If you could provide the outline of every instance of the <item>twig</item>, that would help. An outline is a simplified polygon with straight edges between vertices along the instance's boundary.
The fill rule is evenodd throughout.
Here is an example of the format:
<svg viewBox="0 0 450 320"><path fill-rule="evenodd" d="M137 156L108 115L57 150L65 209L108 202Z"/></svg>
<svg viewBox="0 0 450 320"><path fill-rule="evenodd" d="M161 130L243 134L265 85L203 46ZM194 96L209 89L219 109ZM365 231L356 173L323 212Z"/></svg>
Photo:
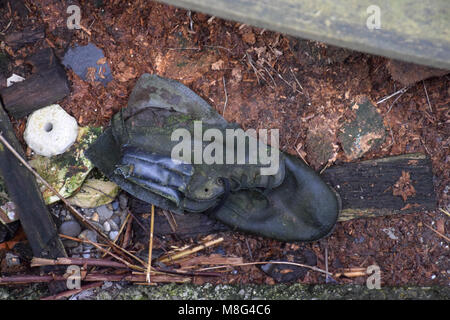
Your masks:
<svg viewBox="0 0 450 320"><path fill-rule="evenodd" d="M445 214L450 217L450 213L448 211L441 208L438 209Z"/></svg>
<svg viewBox="0 0 450 320"><path fill-rule="evenodd" d="M447 241L450 242L450 238L449 238L443 234L438 231L434 229L430 226L426 224L424 224L424 225L437 234L443 238Z"/></svg>
<svg viewBox="0 0 450 320"><path fill-rule="evenodd" d="M151 279L150 275L152 258L153 237L154 225L154 206L152 203L151 210L151 216L150 227L149 244L148 259L147 268L146 279L148 283L151 283Z"/></svg>
<svg viewBox="0 0 450 320"><path fill-rule="evenodd" d="M57 300L77 294L83 291L89 290L90 289L99 287L103 285L103 282L94 282L81 287L80 289L75 289L62 292L55 295L42 298L39 300Z"/></svg>
<svg viewBox="0 0 450 320"><path fill-rule="evenodd" d="M227 105L228 99L227 91L226 86L225 78L223 75L223 82L224 88L225 100L223 109L222 116L224 116Z"/></svg>
<svg viewBox="0 0 450 320"><path fill-rule="evenodd" d="M63 281L67 280L65 276L61 275L45 275L41 276L29 275L23 275L19 276L0 277L0 285L22 284L37 283L49 282L56 281ZM90 273L80 280L88 282L105 281L109 281L113 282L120 281L141 282L145 282L145 274L112 274ZM154 283L169 282L177 282L181 283L190 281L190 279L186 277L182 276L170 275L158 274L160 275L153 275L152 279Z"/></svg>
<svg viewBox="0 0 450 320"><path fill-rule="evenodd" d="M302 91L304 91L303 87L302 86L295 75L291 67L290 69L291 73L293 76L297 84L298 84Z"/></svg>
<svg viewBox="0 0 450 320"><path fill-rule="evenodd" d="M228 48L222 46L212 45L204 45L204 47L211 48L216 48L225 50L229 52L230 53L233 51Z"/></svg>
<svg viewBox="0 0 450 320"><path fill-rule="evenodd" d="M195 50L199 51L202 49L199 47L186 47L188 48L181 47L177 47L173 48L172 47L168 48L165 48L170 51L173 50Z"/></svg>
<svg viewBox="0 0 450 320"><path fill-rule="evenodd" d="M209 272L199 272L182 270L182 269L173 270L165 268L157 267L159 268L155 268L157 271L169 274L180 275L198 277L198 276L209 277L219 277L223 275L219 273Z"/></svg>
<svg viewBox="0 0 450 320"><path fill-rule="evenodd" d="M59 237L74 241L82 243L86 243L90 242L88 240L76 238L62 234L59 234ZM103 244L97 243L97 245L109 247L107 244Z"/></svg>
<svg viewBox="0 0 450 320"><path fill-rule="evenodd" d="M408 86L406 89L407 90L405 90L393 101L385 115L387 115L391 110L394 105L400 98L409 88Z"/></svg>
<svg viewBox="0 0 450 320"><path fill-rule="evenodd" d="M253 259L253 257L251 249L247 238L245 239L247 248L249 253L250 259L254 260Z"/></svg>
<svg viewBox="0 0 450 320"><path fill-rule="evenodd" d="M283 261L270 261L266 262L254 262L235 264L231 264L219 266L205 268L197 270L198 271L203 271L216 269L223 268L227 268L237 266L259 265L264 264L273 264L290 265L307 268L316 271L332 276L332 274L326 271L316 267L302 264L298 263Z"/></svg>
<svg viewBox="0 0 450 320"><path fill-rule="evenodd" d="M188 9L187 15L189 19L189 29L190 33L195 33L195 31L193 29L193 20L191 15L192 15L191 11L189 10Z"/></svg>
<svg viewBox="0 0 450 320"><path fill-rule="evenodd" d="M350 278L366 276L367 275L366 271L350 271L346 272L338 273L334 274L335 279L336 278L341 278L339 277L344 276Z"/></svg>
<svg viewBox="0 0 450 320"><path fill-rule="evenodd" d="M80 29L84 31L85 32L90 36L93 35L90 33L92 32L87 29L87 28L80 24Z"/></svg>
<svg viewBox="0 0 450 320"><path fill-rule="evenodd" d="M390 95L383 98L376 103L377 105L384 102L389 99L399 94L403 94L405 92L409 89L408 85L407 87L405 87L395 92Z"/></svg>
<svg viewBox="0 0 450 320"><path fill-rule="evenodd" d="M246 53L247 58L248 62L252 68L256 76L258 83L259 85L260 81L260 80L258 76L258 73L260 73L258 69L254 66L252 57L248 54L250 53ZM261 78L262 76L263 80L267 82L264 76L261 73Z"/></svg>
<svg viewBox="0 0 450 320"><path fill-rule="evenodd" d="M319 173L320 175L323 174L323 173L331 164L332 163L328 162L327 163L324 167Z"/></svg>
<svg viewBox="0 0 450 320"><path fill-rule="evenodd" d="M95 191L99 192L105 196L113 200L116 199L105 192L101 190L94 187L90 186L86 184L82 187L86 187L94 190Z"/></svg>
<svg viewBox="0 0 450 320"><path fill-rule="evenodd" d="M176 221L171 212L166 210L162 210L163 213L170 227L172 232L175 233L177 229L177 225Z"/></svg>
<svg viewBox="0 0 450 320"><path fill-rule="evenodd" d="M81 265L105 267L120 268L129 268L125 264L113 261L103 259L87 258L64 258L50 259L35 257L33 257L31 263L31 267L49 266L56 265Z"/></svg>
<svg viewBox="0 0 450 320"><path fill-rule="evenodd" d="M305 158L299 151L296 145L295 149L300 158L309 166L310 166L308 162L307 162Z"/></svg>
<svg viewBox="0 0 450 320"><path fill-rule="evenodd" d="M126 230L123 238L122 247L126 248L127 247L129 242L131 238L131 236L132 224L133 218L130 214L130 219L128 220Z"/></svg>
<svg viewBox="0 0 450 320"><path fill-rule="evenodd" d="M328 242L325 247L325 271L327 272L326 277L326 283L330 282L329 281L328 268Z"/></svg>
<svg viewBox="0 0 450 320"><path fill-rule="evenodd" d="M432 112L433 112L431 104L429 98L425 84L424 80L422 80L423 85L427 100L428 105L431 113Z"/></svg>
<svg viewBox="0 0 450 320"><path fill-rule="evenodd" d="M94 246L101 251L109 255L118 260L124 264L131 269L139 271L145 271L145 269L138 266L132 264L118 256L101 247L95 243L88 240L88 243ZM145 262L140 259L138 260L141 260L141 264L145 265Z"/></svg>
<svg viewBox="0 0 450 320"><path fill-rule="evenodd" d="M204 249L211 246L215 245L223 241L225 239L221 237L217 239L209 241L201 245L194 247L195 248L185 250L181 252L177 253L172 256L169 255L159 260L159 262L165 263L168 262L179 259Z"/></svg>
<svg viewBox="0 0 450 320"><path fill-rule="evenodd" d="M149 233L149 230L145 227L147 226L144 226L134 214L134 213L130 211L132 210L127 209L129 210L127 210L128 212L133 218L136 222L142 229L144 232Z"/></svg>

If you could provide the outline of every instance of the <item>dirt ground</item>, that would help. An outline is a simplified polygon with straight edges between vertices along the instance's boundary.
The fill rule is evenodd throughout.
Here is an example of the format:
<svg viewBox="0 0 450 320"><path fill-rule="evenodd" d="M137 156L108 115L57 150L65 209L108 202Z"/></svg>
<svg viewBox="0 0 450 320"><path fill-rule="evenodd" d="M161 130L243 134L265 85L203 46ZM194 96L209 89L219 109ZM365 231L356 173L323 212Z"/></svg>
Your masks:
<svg viewBox="0 0 450 320"><path fill-rule="evenodd" d="M361 160L418 152L428 154L432 160L438 206L448 210L450 197L450 76L427 79L412 86L393 104L395 97L379 104L375 103L403 87L392 79L386 67L386 58L331 48L321 43L298 41L292 37L205 15L147 1L80 1L83 28L72 33L64 31L66 17L64 1L27 1L31 21L46 26L47 38L17 51L7 48L15 61L15 67L24 71L23 58L38 47L52 46L61 58L66 47L91 42L103 50L111 67L114 78L105 88L101 83L83 81L70 70L71 94L59 104L77 119L80 125L107 125L112 115L126 105L128 97L139 76L145 73L153 73L182 82L212 105L227 121L240 123L243 128L276 128L280 130L280 147L284 152L303 157L314 169L321 170L328 164L337 164L348 161L337 138L340 126L351 117L351 108L357 96L366 95L375 105L389 131L383 146L365 154ZM316 254L318 267L325 270L325 250L328 255L328 267L331 272L344 268L361 267L377 264L381 269L382 285L449 285L449 243L426 226L431 226L445 235L450 225L450 219L442 211L422 212L400 216L356 220L339 223L331 236L321 241L308 244L291 244L235 233L225 233L221 248L227 256L243 257L244 261L265 261L269 259L289 259L292 252L309 249ZM275 282L255 266L236 268L236 273L226 273L223 278L207 280L212 282L270 284ZM308 134L325 125L334 148L325 162L314 156L314 145L308 142ZM326 283L323 274L309 271L300 283ZM365 277L336 279L338 283L365 284ZM25 119L14 121L19 138L25 127ZM11 19L6 6L0 29L4 29ZM19 30L27 23L14 18L10 28ZM390 229L395 237L391 237L382 229ZM206 252L213 253L218 248L210 248ZM168 246L179 243L164 243Z"/></svg>

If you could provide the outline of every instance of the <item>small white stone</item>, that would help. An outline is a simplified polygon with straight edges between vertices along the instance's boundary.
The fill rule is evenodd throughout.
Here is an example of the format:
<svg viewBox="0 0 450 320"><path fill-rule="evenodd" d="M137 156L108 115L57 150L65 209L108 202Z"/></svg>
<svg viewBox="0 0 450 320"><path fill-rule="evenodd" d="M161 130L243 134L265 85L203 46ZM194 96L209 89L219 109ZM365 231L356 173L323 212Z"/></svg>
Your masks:
<svg viewBox="0 0 450 320"><path fill-rule="evenodd" d="M115 241L117 237L119 234L119 232L117 231L111 231L109 234L110 239L113 241Z"/></svg>
<svg viewBox="0 0 450 320"><path fill-rule="evenodd" d="M111 226L109 222L107 220L103 225L104 231L107 232L111 231Z"/></svg>
<svg viewBox="0 0 450 320"><path fill-rule="evenodd" d="M48 157L64 153L76 140L78 135L78 126L76 120L62 109L59 105L56 104L45 107L34 112L28 119L26 129L24 133L24 139L30 148L37 154Z"/></svg>

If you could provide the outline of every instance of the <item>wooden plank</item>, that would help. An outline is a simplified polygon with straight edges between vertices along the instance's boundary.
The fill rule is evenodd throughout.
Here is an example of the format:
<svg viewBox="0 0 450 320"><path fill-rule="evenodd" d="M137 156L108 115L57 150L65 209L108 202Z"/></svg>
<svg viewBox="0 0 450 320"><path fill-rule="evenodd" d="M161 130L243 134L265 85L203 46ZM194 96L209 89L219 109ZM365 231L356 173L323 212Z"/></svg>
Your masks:
<svg viewBox="0 0 450 320"><path fill-rule="evenodd" d="M327 169L321 177L338 192L342 201L342 210L338 221L345 221L360 218L370 218L383 216L436 210L437 206L436 196L434 190L431 160L423 154L409 154L404 155L338 165ZM230 230L227 226L209 218L205 214L189 213L184 215L173 215L177 225L177 231L173 232L166 218L160 215L155 216L155 233L158 237L172 234L180 238L187 238ZM411 183L415 190L415 194L404 201L401 197L393 194L393 187L402 175L402 171L410 173ZM150 205L136 199L131 200L131 211L136 215L150 212ZM137 225L135 230L143 236L148 235L148 231L144 231ZM148 224L148 219L143 219L139 217L141 224Z"/></svg>
<svg viewBox="0 0 450 320"><path fill-rule="evenodd" d="M56 227L46 206L43 199L35 178L33 174L20 164L16 157L0 142L0 174L3 178L6 188L11 199L15 204L21 223L33 252L34 257L52 258L63 257L67 256L65 250L59 238ZM9 119L0 101L0 131L3 136L13 147L18 152L24 157L24 153L20 144L16 137Z"/></svg>
<svg viewBox="0 0 450 320"><path fill-rule="evenodd" d="M27 28L21 31L17 31L9 33L5 37L5 43L16 50L28 44L34 43L40 40L45 38L45 27L38 27L36 28Z"/></svg>
<svg viewBox="0 0 450 320"><path fill-rule="evenodd" d="M444 69L450 69L450 0L398 0L394 1L352 0L231 0L159 0L164 3L259 27L303 38L325 42L330 44L373 54ZM368 7L372 5L378 5L380 9L381 28L370 30L367 26L367 20L372 13L367 13Z"/></svg>
<svg viewBox="0 0 450 320"><path fill-rule="evenodd" d="M437 210L437 200L434 190L431 160L423 154L408 154L397 156L346 164L328 168L321 177L339 193L342 201L342 210L339 221L344 221L357 218L366 218L406 213ZM414 195L410 196L405 200L400 196L394 195L394 186L401 177L403 172L410 174L411 184L415 191Z"/></svg>

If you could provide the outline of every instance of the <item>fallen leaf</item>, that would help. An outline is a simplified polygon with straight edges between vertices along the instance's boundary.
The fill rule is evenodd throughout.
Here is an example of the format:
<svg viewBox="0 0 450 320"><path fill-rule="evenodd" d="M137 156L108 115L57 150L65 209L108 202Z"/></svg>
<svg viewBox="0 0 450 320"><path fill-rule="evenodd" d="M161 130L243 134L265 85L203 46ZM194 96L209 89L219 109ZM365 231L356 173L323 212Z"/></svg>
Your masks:
<svg viewBox="0 0 450 320"><path fill-rule="evenodd" d="M118 75L117 78L120 82L124 82L128 81L137 77L137 75L133 68L131 67L127 67L124 72Z"/></svg>
<svg viewBox="0 0 450 320"><path fill-rule="evenodd" d="M247 43L251 45L255 44L256 40L256 38L253 32L249 31L251 32L248 32L244 34L243 33L242 39Z"/></svg>
<svg viewBox="0 0 450 320"><path fill-rule="evenodd" d="M211 65L211 69L214 70L218 70L223 69L224 65L224 61L220 59L221 60L219 60Z"/></svg>
<svg viewBox="0 0 450 320"><path fill-rule="evenodd" d="M405 171L402 171L402 175L399 179L394 185L393 190L393 195L396 196L400 196L402 197L404 201L406 201L408 197L413 196L417 193L416 192L411 180L410 179L410 173Z"/></svg>

